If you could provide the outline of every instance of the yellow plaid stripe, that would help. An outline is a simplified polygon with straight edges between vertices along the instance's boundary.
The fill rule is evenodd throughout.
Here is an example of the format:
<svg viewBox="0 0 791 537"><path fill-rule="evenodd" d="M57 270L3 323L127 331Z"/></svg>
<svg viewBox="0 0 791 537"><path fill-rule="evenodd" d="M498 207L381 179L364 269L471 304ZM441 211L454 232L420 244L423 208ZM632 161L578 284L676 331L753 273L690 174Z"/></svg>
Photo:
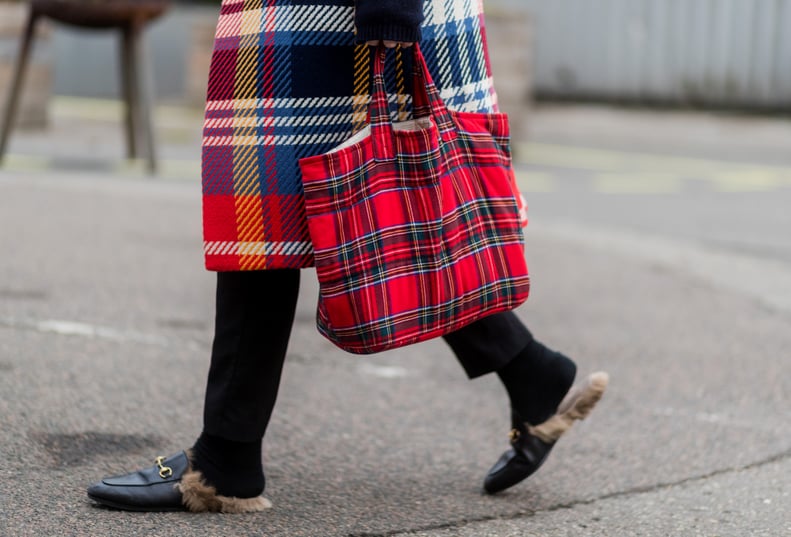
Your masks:
<svg viewBox="0 0 791 537"><path fill-rule="evenodd" d="M261 173L256 156L258 145L234 144L234 187L237 233L239 242L250 242L261 241L265 239L262 219L261 194L258 182ZM255 96L258 67L258 43L263 22L261 17L268 12L261 10L263 0L245 0L245 9L242 15L240 44L238 49L235 73L236 73L234 95L236 99L249 99ZM235 121L234 138L255 137L255 109L244 107L234 107L234 117ZM241 271L264 267L264 256L241 255L239 261Z"/></svg>
<svg viewBox="0 0 791 537"><path fill-rule="evenodd" d="M403 56L403 50L399 44L396 51L396 88L398 107L398 121L405 121L408 119L406 106L407 102L407 97L405 87L405 78Z"/></svg>
<svg viewBox="0 0 791 537"><path fill-rule="evenodd" d="M368 99L371 78L370 69L370 49L368 45L364 44L356 44L354 54L354 93L353 116L352 123L354 132L361 130L366 124L367 117Z"/></svg>

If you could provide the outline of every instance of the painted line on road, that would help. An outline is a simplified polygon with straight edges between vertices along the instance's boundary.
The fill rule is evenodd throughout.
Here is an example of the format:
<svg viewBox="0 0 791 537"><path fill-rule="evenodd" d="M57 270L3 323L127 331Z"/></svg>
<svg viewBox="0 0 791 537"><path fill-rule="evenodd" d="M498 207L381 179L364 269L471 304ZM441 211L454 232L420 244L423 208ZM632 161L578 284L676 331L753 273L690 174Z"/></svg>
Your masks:
<svg viewBox="0 0 791 537"><path fill-rule="evenodd" d="M153 175L148 172L146 160L142 159L121 160L117 161L105 160L77 161L67 169L63 170L65 159L44 155L12 153L6 156L2 168L2 172L15 173L44 172L48 171L62 173L88 172L92 174L103 175L109 174L133 177L142 177L155 179L182 180L191 180L198 181L201 174L201 165L199 161L193 160L159 159L157 173Z"/></svg>
<svg viewBox="0 0 791 537"><path fill-rule="evenodd" d="M738 170L726 170L713 174L709 179L713 181L716 189L725 192L745 192L768 191L774 190L778 188L791 187L791 178L775 170L759 168L754 169Z"/></svg>
<svg viewBox="0 0 791 537"><path fill-rule="evenodd" d="M612 173L598 174L593 177L593 186L596 191L604 193L618 194L625 193L648 194L660 194L676 192L682 188L682 178L673 174L654 172L622 173Z"/></svg>
<svg viewBox="0 0 791 537"><path fill-rule="evenodd" d="M791 271L789 265L778 261L756 258L730 252L726 253L711 250L700 244L643 233L632 233L621 230L594 227L588 224L562 220L550 220L545 218L541 220L531 220L529 232L624 256L666 266L691 275L721 288L742 293L755 299L770 307L786 312L791 312Z"/></svg>
<svg viewBox="0 0 791 537"><path fill-rule="evenodd" d="M51 110L54 116L73 119L86 119L104 121L121 121L125 112L125 105L123 101L116 99L109 99L63 96L56 96L52 99ZM192 122L202 122L204 111L203 106L178 106L156 105L153 113L158 119L173 120L186 120Z"/></svg>
<svg viewBox="0 0 791 537"><path fill-rule="evenodd" d="M618 172L627 170L649 172L660 172L700 175L730 169L758 169L772 171L780 174L791 181L791 166L769 165L752 162L734 161L663 154L625 151L559 144L529 143L525 145L520 153L525 155L523 161L529 164L540 165L569 169Z"/></svg>
<svg viewBox="0 0 791 537"><path fill-rule="evenodd" d="M358 365L358 372L365 375L388 379L403 378L409 376L408 370L399 366L390 366L367 363L363 362Z"/></svg>
<svg viewBox="0 0 791 537"><path fill-rule="evenodd" d="M521 154L525 155L521 164L592 173L593 189L605 193L637 193L647 194L677 192L683 190L685 181L702 182L709 185L712 190L720 192L764 192L782 188L791 188L791 166L767 165L756 163L709 159L590 148L577 146L531 143L523 147ZM559 174L541 170L542 191L553 190ZM527 192L537 191L529 187L531 177L535 172L522 170L517 171L523 178L520 182Z"/></svg>
<svg viewBox="0 0 791 537"><path fill-rule="evenodd" d="M28 318L0 317L0 327L28 330L41 333L105 340L124 343L134 343L165 347L190 345L196 348L200 347L199 342L186 339L169 338L161 335L149 334L135 331L114 329L110 327L75 321L52 319L37 320Z"/></svg>
<svg viewBox="0 0 791 537"><path fill-rule="evenodd" d="M521 191L526 193L533 192L550 192L554 190L555 177L552 173L537 172L529 171L531 172L517 171L517 177L520 178L519 183Z"/></svg>
<svg viewBox="0 0 791 537"><path fill-rule="evenodd" d="M51 165L49 158L44 158L35 155L15 154L7 154L4 158L2 170L10 172L40 172L49 170Z"/></svg>

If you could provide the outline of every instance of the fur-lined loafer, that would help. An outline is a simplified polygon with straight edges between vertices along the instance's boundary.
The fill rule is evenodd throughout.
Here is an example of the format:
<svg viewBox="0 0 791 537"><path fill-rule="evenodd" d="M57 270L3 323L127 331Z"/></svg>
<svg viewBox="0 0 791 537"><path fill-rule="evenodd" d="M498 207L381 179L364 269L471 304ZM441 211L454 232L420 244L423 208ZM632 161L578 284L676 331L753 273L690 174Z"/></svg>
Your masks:
<svg viewBox="0 0 791 537"><path fill-rule="evenodd" d="M261 511L272 506L270 502L262 496L247 498L230 497L217 494L216 489L205 482L200 472L191 468L189 454L185 451L167 458L158 456L154 466L124 475L105 478L101 481L90 486L87 490L88 497L103 506L130 511L176 511L240 513Z"/></svg>
<svg viewBox="0 0 791 537"><path fill-rule="evenodd" d="M533 426L523 421L516 412L512 412L512 429L509 435L512 447L502 455L488 473L484 481L484 491L493 494L506 489L522 481L534 473L544 463L557 440L573 425L574 421L585 419L603 395L609 380L607 373L598 372L589 376L584 384L569 391L553 416L543 423Z"/></svg>

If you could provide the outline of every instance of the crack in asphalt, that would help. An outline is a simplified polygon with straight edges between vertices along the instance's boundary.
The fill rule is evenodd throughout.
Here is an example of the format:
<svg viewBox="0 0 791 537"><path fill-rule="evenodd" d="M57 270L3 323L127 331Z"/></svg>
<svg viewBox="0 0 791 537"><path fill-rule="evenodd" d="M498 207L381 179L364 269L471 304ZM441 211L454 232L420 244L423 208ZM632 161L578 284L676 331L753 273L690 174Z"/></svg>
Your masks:
<svg viewBox="0 0 791 537"><path fill-rule="evenodd" d="M413 535L427 531L440 531L463 527L470 524L500 520L513 520L532 517L538 514L589 505L606 500L640 495L673 488L691 483L701 482L716 477L755 469L791 458L791 448L779 453L743 466L722 468L700 475L692 476L674 481L630 488L587 499L583 499L552 505L544 509L524 511L503 515L486 516L460 520L422 527L371 533L372 532L353 533L347 534L347 537L393 537Z"/></svg>
<svg viewBox="0 0 791 537"><path fill-rule="evenodd" d="M640 495L703 481L720 476L754 469L791 458L791 448L779 453L746 465L718 469L704 474L687 477L679 480L630 488L590 498L555 504L539 510L526 510L508 514L476 517L463 519L437 524L379 532L348 533L346 537L395 537L413 535L427 531L440 531L463 527L472 524L500 520L515 520L532 517L538 514L589 505L605 500ZM182 337L170 337L133 331L129 331L85 323L59 320L41 320L0 316L0 327L69 336L102 339L119 342L131 342L163 347L190 345L198 347L204 346L204 342ZM0 364L0 370L7 369L9 364Z"/></svg>

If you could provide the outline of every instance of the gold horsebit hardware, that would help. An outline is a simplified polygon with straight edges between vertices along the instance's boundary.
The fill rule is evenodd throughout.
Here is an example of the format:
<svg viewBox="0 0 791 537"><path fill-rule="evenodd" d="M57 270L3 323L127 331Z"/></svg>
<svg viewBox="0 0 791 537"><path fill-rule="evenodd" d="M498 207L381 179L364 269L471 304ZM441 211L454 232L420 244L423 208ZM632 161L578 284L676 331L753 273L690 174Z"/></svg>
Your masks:
<svg viewBox="0 0 791 537"><path fill-rule="evenodd" d="M164 456L158 456L155 461L159 469L159 475L162 479L166 479L172 476L173 472L172 468L162 465L165 458Z"/></svg>
<svg viewBox="0 0 791 537"><path fill-rule="evenodd" d="M508 435L509 439L512 443L517 441L520 437L521 436L519 431L518 430L514 428L509 431Z"/></svg>

